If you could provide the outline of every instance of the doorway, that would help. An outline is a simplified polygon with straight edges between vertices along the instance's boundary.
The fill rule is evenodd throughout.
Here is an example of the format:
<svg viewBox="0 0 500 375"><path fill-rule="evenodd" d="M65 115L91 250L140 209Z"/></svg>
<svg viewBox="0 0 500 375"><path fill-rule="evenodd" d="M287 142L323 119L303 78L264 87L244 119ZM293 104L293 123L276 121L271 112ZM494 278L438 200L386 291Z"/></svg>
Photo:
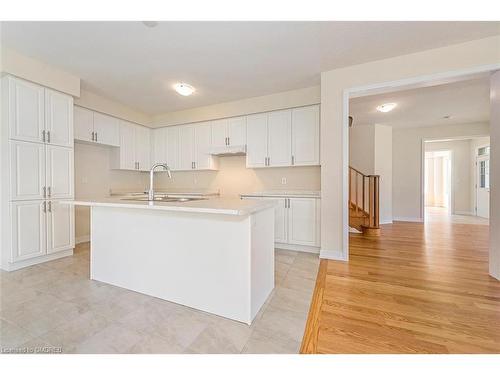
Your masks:
<svg viewBox="0 0 500 375"><path fill-rule="evenodd" d="M451 178L452 160L451 151L448 150L444 151L425 151L424 182L424 197L426 214L432 213L435 214L439 213L444 214L451 215L452 211L452 183Z"/></svg>

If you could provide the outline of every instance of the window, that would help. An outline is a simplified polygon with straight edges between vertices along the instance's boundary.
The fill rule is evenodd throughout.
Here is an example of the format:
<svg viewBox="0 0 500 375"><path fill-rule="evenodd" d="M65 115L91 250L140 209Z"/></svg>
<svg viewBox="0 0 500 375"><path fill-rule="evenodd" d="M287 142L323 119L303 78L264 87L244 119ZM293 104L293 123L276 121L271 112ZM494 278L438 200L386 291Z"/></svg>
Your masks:
<svg viewBox="0 0 500 375"><path fill-rule="evenodd" d="M485 146L478 149L478 156L487 155L489 155L490 151L490 146Z"/></svg>
<svg viewBox="0 0 500 375"><path fill-rule="evenodd" d="M480 161L480 188L484 188L488 189L490 188L489 175L489 160L482 160L484 161Z"/></svg>

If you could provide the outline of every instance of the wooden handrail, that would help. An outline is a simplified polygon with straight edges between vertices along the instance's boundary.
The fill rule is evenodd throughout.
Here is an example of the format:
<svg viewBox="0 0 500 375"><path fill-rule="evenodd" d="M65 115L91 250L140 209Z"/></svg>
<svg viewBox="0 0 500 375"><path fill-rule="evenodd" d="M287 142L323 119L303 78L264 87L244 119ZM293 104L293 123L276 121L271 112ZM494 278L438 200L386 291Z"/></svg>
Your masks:
<svg viewBox="0 0 500 375"><path fill-rule="evenodd" d="M380 175L368 175L361 172L355 168L349 166L349 208L354 211L354 217L364 222L363 226L368 228L375 229L379 229L379 195Z"/></svg>

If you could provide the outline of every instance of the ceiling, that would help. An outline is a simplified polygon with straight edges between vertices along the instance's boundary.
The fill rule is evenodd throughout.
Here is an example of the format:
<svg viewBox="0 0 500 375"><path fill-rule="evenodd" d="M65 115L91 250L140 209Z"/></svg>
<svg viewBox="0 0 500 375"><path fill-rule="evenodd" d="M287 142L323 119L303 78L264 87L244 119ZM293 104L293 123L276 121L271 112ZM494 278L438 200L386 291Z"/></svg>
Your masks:
<svg viewBox="0 0 500 375"><path fill-rule="evenodd" d="M434 86L400 91L384 94L368 96L351 99L349 111L354 120L354 126L377 124L389 125L395 128L435 126L489 121L490 101L490 92L489 75L479 78ZM390 112L382 113L377 111L376 107L385 103L397 103L397 107ZM448 115L451 118L443 118Z"/></svg>
<svg viewBox="0 0 500 375"><path fill-rule="evenodd" d="M161 22L152 29L137 21L121 22L2 22L2 42L21 53L59 67L82 78L82 88L115 100L150 115L312 86L319 84L321 71L424 50L500 34L500 22ZM180 80L196 86L197 92L189 97L181 97L172 90L172 85Z"/></svg>

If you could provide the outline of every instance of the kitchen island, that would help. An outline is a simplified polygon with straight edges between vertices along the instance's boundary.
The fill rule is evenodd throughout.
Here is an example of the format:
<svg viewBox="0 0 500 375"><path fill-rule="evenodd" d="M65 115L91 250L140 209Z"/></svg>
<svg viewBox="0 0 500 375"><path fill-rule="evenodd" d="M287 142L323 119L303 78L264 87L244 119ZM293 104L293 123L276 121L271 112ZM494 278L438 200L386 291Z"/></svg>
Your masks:
<svg viewBox="0 0 500 375"><path fill-rule="evenodd" d="M150 201L133 198L111 198L77 200L64 203L91 207L91 251L90 278L249 324L255 317L274 287L274 202L268 201L214 198L182 201Z"/></svg>

